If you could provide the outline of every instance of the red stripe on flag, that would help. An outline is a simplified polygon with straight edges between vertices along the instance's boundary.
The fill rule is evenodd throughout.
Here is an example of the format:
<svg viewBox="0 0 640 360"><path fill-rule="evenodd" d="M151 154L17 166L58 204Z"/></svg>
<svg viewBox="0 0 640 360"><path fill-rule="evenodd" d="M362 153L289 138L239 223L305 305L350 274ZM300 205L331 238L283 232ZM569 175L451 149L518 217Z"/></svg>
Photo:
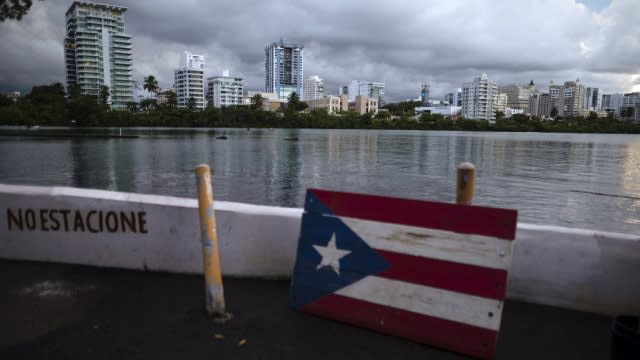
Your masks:
<svg viewBox="0 0 640 360"><path fill-rule="evenodd" d="M465 324L437 318L415 313L404 310L387 307L337 295L328 295L317 301L304 306L301 310L317 315L330 318L396 336L404 337L419 342L485 359L492 359L495 351L497 332Z"/></svg>
<svg viewBox="0 0 640 360"><path fill-rule="evenodd" d="M318 199L336 215L361 219L437 229L461 233L491 236L511 240L515 238L517 219L517 210L451 204L369 195L329 191L317 189L309 189Z"/></svg>
<svg viewBox="0 0 640 360"><path fill-rule="evenodd" d="M498 300L502 301L505 297L507 276L507 271L428 258L375 249L390 265L389 269L375 275L376 276L429 286Z"/></svg>

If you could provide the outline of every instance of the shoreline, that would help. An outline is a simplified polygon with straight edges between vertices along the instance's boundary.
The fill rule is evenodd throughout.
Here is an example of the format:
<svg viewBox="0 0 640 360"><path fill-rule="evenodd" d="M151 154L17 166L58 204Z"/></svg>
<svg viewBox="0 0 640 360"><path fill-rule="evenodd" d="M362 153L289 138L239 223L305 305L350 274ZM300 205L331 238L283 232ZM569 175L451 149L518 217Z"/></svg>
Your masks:
<svg viewBox="0 0 640 360"><path fill-rule="evenodd" d="M52 138L101 138L105 139L118 138L140 138L140 135L133 135L105 134L71 133L33 133L25 132L9 133L5 133L0 131L0 137L29 137Z"/></svg>

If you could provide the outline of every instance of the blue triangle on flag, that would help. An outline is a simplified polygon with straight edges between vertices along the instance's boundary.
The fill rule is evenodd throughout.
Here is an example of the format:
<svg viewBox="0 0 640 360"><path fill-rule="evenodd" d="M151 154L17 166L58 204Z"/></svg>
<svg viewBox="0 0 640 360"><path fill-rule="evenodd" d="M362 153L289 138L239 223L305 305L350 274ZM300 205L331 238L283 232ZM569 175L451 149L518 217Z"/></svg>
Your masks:
<svg viewBox="0 0 640 360"><path fill-rule="evenodd" d="M387 269L390 265L379 254L337 217L305 213L302 219L302 224L295 266L290 291L290 305L294 308L299 308L337 291L367 276L374 275ZM335 235L335 249L349 252L338 260L338 269L328 265L320 266L323 259L320 252L314 245L323 248L331 248L330 243Z"/></svg>
<svg viewBox="0 0 640 360"><path fill-rule="evenodd" d="M305 208L304 206L305 211L309 213L330 214L334 214L334 212L326 205L314 194L313 190L307 190L305 201Z"/></svg>

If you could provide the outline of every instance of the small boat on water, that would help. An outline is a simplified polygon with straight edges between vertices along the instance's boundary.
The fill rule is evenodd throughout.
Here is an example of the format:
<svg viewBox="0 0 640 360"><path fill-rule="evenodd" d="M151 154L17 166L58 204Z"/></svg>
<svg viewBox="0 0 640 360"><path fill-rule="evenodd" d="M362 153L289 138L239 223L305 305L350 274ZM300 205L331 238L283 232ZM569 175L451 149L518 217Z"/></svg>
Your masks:
<svg viewBox="0 0 640 360"><path fill-rule="evenodd" d="M284 140L291 141L297 141L298 139L298 137L285 137Z"/></svg>
<svg viewBox="0 0 640 360"><path fill-rule="evenodd" d="M223 135L216 137L216 139L220 139L224 140L228 139L228 136L226 135Z"/></svg>

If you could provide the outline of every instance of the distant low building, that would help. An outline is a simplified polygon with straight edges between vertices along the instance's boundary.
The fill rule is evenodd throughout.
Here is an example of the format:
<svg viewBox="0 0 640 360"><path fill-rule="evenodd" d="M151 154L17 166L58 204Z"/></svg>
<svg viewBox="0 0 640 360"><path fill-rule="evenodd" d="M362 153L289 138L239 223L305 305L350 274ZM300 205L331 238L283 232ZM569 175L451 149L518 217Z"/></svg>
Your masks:
<svg viewBox="0 0 640 360"><path fill-rule="evenodd" d="M373 113L374 115L378 113L378 100L374 98L370 98L360 95L356 96L354 101L350 101L348 95L334 96L330 95L319 99L309 100L305 102L308 104L308 110L320 109L324 109L330 114L334 114L340 111L353 111L359 114Z"/></svg>
<svg viewBox="0 0 640 360"><path fill-rule="evenodd" d="M365 96L369 98L374 98L378 100L378 105L383 107L384 103L384 93L385 86L384 82L363 81L359 80L353 80L348 86L348 95L350 101L355 101L356 96ZM343 89L343 95L345 94Z"/></svg>
<svg viewBox="0 0 640 360"><path fill-rule="evenodd" d="M0 94L12 100L13 100L14 104L20 98L21 94L21 92L19 91L10 91L6 92L0 92Z"/></svg>
<svg viewBox="0 0 640 360"><path fill-rule="evenodd" d="M504 116L507 118L511 117L514 115L521 115L525 114L525 110L524 109L520 109L510 108L508 107L504 109Z"/></svg>
<svg viewBox="0 0 640 360"><path fill-rule="evenodd" d="M164 104L168 103L168 92L172 92L174 93L176 92L175 88L171 88L159 89L156 97L158 105L159 104Z"/></svg>
<svg viewBox="0 0 640 360"><path fill-rule="evenodd" d="M365 96L360 95L355 97L355 101L350 101L348 106L350 111L354 111L361 115L368 113L373 113L374 115L378 113L378 98L369 98Z"/></svg>
<svg viewBox="0 0 640 360"><path fill-rule="evenodd" d="M609 112L605 111L601 111L591 110L589 111L584 113L584 117L589 117L593 114L597 114L595 115L599 118L604 118L609 116Z"/></svg>
<svg viewBox="0 0 640 360"><path fill-rule="evenodd" d="M323 109L330 114L334 114L341 111L348 111L348 96L344 95L338 96L329 95L318 99L307 100L305 101L308 105L308 110Z"/></svg>
<svg viewBox="0 0 640 360"><path fill-rule="evenodd" d="M443 100L439 100L429 99L431 100L427 100L426 103L424 103L423 102L422 107L430 107L443 106L447 106L451 105L451 104ZM410 99L406 101L414 101L416 100Z"/></svg>
<svg viewBox="0 0 640 360"><path fill-rule="evenodd" d="M252 99L255 95L259 95L263 98L262 109L268 111L276 111L284 106L287 101L279 98L277 94L273 93L264 92L258 91L248 91L246 96L243 98L242 105L248 106L252 105Z"/></svg>
<svg viewBox="0 0 640 360"><path fill-rule="evenodd" d="M459 116L462 110L462 107L456 106L444 105L446 106L438 106L416 107L414 109L414 113L417 115L423 114L423 113L435 115L436 114L442 115L448 117L455 117Z"/></svg>

